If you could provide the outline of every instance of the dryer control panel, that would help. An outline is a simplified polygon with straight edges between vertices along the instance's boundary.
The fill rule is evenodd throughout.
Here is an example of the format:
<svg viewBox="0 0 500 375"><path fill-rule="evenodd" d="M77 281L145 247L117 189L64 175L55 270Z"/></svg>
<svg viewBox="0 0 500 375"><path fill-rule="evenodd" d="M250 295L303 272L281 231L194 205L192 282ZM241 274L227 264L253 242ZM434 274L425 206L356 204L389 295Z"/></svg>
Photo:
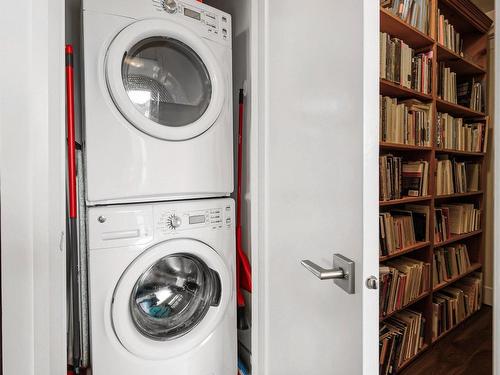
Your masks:
<svg viewBox="0 0 500 375"><path fill-rule="evenodd" d="M201 3L193 4L186 2L175 0L152 0L154 6L158 11L169 14L179 16L189 21L198 23L212 39L219 39L227 41L231 39L231 24L230 16L222 12L210 11L211 7Z"/></svg>
<svg viewBox="0 0 500 375"><path fill-rule="evenodd" d="M215 230L227 228L231 228L233 225L233 220L231 206L227 205L222 207L182 211L168 208L162 209L157 208L155 214L156 227L155 229L163 234L171 234L185 230L189 230L206 227Z"/></svg>

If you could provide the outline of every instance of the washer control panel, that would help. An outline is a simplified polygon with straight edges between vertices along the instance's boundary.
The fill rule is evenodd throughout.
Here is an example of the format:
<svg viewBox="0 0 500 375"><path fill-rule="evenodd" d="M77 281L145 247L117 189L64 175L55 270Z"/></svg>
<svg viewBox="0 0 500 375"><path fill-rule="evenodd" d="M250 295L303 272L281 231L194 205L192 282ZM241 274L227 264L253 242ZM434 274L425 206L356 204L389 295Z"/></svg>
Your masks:
<svg viewBox="0 0 500 375"><path fill-rule="evenodd" d="M207 227L213 230L217 230L227 228L231 228L233 224L230 205L222 207L190 211L180 211L165 209L156 213L156 230L163 234L170 234L190 229L203 228Z"/></svg>
<svg viewBox="0 0 500 375"><path fill-rule="evenodd" d="M230 21L227 16L206 10L205 7L184 3L177 0L153 0L154 7L159 11L173 15L178 15L188 20L197 22L204 27L208 34L210 34L214 37L219 37L224 40L228 40L230 37Z"/></svg>

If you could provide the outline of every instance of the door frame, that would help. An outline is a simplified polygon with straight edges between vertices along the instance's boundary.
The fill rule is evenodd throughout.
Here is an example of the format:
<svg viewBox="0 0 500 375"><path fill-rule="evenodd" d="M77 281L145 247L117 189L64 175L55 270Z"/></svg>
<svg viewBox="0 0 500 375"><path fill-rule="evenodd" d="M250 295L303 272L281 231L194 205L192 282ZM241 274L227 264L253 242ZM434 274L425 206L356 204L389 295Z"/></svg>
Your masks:
<svg viewBox="0 0 500 375"><path fill-rule="evenodd" d="M2 88L0 92L0 116L1 224L1 254L3 351L2 368L4 374L49 374L66 375L66 280L65 219L66 215L65 184L65 68L64 54L65 34L65 2L61 0L27 0L5 3L0 19L0 29L2 37Z"/></svg>

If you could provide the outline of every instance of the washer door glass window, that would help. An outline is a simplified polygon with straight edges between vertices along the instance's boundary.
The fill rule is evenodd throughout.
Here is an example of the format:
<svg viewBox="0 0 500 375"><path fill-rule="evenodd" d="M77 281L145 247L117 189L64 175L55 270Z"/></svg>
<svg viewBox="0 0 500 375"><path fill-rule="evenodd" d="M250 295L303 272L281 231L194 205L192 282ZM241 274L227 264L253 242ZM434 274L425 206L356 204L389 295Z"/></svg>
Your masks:
<svg viewBox="0 0 500 375"><path fill-rule="evenodd" d="M193 123L203 116L210 103L212 95L212 85L209 73L203 62L193 49L180 41L172 38L158 36L145 39L136 44L124 54L122 65L122 77L124 86L128 96L137 110L147 118L161 125L172 127L180 127Z"/></svg>
<svg viewBox="0 0 500 375"><path fill-rule="evenodd" d="M139 332L150 339L162 341L175 339L191 331L204 317L211 306L216 306L220 303L221 289L221 282L218 274L207 266L202 260L192 254L178 253L163 257L144 272L136 283L131 294L130 305L132 319Z"/></svg>

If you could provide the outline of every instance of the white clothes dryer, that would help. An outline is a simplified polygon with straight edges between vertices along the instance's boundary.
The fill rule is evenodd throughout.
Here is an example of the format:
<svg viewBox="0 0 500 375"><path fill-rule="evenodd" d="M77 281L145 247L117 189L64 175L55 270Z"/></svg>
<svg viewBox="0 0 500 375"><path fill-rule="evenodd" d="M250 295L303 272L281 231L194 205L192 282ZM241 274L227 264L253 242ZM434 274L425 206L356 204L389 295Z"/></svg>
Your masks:
<svg viewBox="0 0 500 375"><path fill-rule="evenodd" d="M91 346L92 375L120 374L233 375L237 373L237 331L236 326L234 204L231 198L193 201L146 204L133 204L88 208L88 220Z"/></svg>
<svg viewBox="0 0 500 375"><path fill-rule="evenodd" d="M83 0L84 124L84 147L86 163L86 183L87 201L88 205L228 196L233 190L233 136L231 19L230 15L193 0Z"/></svg>

